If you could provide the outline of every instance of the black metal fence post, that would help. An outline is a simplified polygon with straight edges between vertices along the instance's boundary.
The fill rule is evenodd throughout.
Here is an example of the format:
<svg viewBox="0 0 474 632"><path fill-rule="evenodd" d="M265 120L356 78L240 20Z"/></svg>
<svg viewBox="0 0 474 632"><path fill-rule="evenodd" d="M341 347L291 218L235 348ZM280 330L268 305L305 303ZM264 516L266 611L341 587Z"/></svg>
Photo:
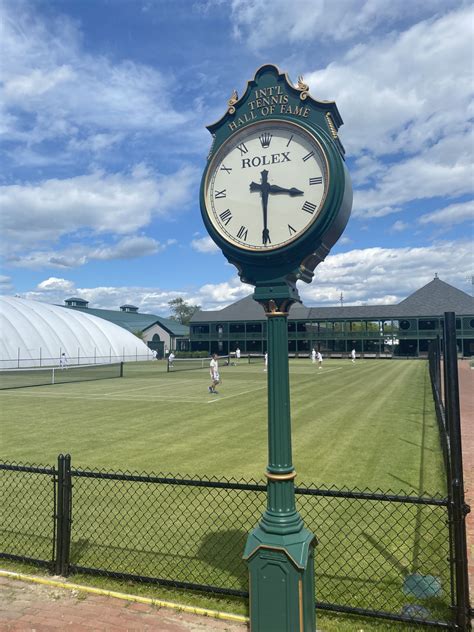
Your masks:
<svg viewBox="0 0 474 632"><path fill-rule="evenodd" d="M72 497L71 476L71 458L69 454L65 456L61 454L58 457L57 496L56 525L56 548L55 571L57 575L67 576L69 569L70 546L71 528Z"/></svg>
<svg viewBox="0 0 474 632"><path fill-rule="evenodd" d="M456 336L456 320L454 312L444 312L444 362L445 406L448 430L450 438L451 466L451 492L453 531L453 537L456 591L456 622L460 630L471 630L470 615L468 565L466 534L466 516L470 511L470 507L465 503L464 488L459 393L458 370L457 364L458 360Z"/></svg>

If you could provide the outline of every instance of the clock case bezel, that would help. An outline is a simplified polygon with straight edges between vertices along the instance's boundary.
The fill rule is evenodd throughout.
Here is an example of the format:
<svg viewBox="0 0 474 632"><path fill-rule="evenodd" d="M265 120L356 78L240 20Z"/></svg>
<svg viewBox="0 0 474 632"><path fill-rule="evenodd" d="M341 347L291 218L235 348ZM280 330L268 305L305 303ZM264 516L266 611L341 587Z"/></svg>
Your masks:
<svg viewBox="0 0 474 632"><path fill-rule="evenodd" d="M234 102L230 101L227 113L218 121L207 128L213 136L213 142L202 178L200 189L200 202L201 214L208 233L230 263L236 266L242 281L253 285L288 284L293 286L298 279L310 284L316 265L324 260L331 248L343 232L349 218L352 204L352 188L349 174L344 162L344 149L337 136L337 130L342 121L335 102L316 101L303 88L293 86L285 73L281 73L276 66L268 64L257 70L254 80L249 81L244 95ZM224 239L209 218L206 201L206 184L215 155L225 144L230 143L236 134L252 124L277 123L282 121L302 128L319 142L326 157L329 179L325 200L315 221L295 240L273 250L246 250ZM256 114L255 119L245 121L252 91L268 89L272 86L279 86L288 97L288 103L294 108L307 108L308 116L304 119L293 114L274 113L270 116ZM236 130L230 129L237 121L244 121Z"/></svg>

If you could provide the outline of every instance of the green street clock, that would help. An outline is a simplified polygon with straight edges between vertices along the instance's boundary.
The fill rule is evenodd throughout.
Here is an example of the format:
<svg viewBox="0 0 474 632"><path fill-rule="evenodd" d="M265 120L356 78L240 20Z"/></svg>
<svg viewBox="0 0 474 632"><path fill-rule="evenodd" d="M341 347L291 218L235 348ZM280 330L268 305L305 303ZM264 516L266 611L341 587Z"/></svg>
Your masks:
<svg viewBox="0 0 474 632"><path fill-rule="evenodd" d="M229 261L237 266L241 280L255 286L254 299L263 306L267 319L267 336L264 351L268 351L268 424L267 507L260 522L249 534L243 555L249 566L251 632L315 632L314 550L317 538L305 527L296 507L294 481L296 474L292 462L287 318L291 304L299 300L296 281L310 282L315 268L326 256L345 228L352 206L352 190L349 175L344 163L344 150L336 132L342 121L335 103L312 99L301 77L296 86L272 64L260 68L240 99L234 91L227 112L217 123L208 127L214 140L201 183L200 200L202 217L209 234Z"/></svg>
<svg viewBox="0 0 474 632"><path fill-rule="evenodd" d="M258 286L268 281L268 268L272 268L272 280L281 279L293 285L299 279L310 283L315 266L323 260L346 226L352 203L352 190L349 176L344 163L344 151L336 132L342 121L334 102L318 102L309 96L307 87L300 81L296 88L275 66L267 65L259 69L240 100L235 93L225 117L209 128L215 139L202 180L200 201L203 220L210 235L230 262L236 265L242 280Z"/></svg>

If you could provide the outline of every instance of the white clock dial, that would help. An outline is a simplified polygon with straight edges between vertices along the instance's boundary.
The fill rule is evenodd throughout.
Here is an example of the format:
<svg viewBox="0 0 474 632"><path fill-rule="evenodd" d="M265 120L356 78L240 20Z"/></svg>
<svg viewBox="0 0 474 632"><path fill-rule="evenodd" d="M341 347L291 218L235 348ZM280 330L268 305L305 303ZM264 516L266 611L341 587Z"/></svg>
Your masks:
<svg viewBox="0 0 474 632"><path fill-rule="evenodd" d="M324 152L317 139L303 128L295 124L275 120L260 122L249 126L233 135L219 150L211 163L205 185L206 208L210 221L224 239L238 247L254 251L267 251L282 247L300 237L315 221L323 205L328 188L329 172Z"/></svg>

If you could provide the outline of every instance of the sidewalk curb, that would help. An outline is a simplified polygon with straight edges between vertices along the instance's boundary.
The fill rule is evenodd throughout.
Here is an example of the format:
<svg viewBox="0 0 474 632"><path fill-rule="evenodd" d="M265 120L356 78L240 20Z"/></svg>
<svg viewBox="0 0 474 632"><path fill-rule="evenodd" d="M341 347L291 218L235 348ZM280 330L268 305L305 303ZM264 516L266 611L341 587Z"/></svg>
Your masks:
<svg viewBox="0 0 474 632"><path fill-rule="evenodd" d="M79 591L96 595L110 597L127 601L145 604L155 606L159 608L166 608L197 615L205 616L212 618L237 622L242 623L249 623L249 618L245 616L175 603L152 598L145 597L123 593L62 581L14 572L8 571L0 570L0 577L1 577L53 587Z"/></svg>

